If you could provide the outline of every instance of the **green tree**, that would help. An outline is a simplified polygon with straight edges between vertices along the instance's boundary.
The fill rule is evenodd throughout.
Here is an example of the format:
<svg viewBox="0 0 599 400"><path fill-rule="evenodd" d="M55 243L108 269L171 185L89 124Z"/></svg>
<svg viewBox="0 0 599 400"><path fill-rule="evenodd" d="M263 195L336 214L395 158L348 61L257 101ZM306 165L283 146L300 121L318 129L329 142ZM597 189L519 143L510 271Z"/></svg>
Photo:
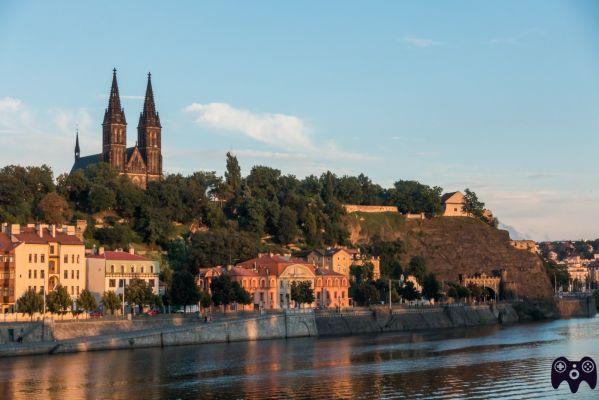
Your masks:
<svg viewBox="0 0 599 400"><path fill-rule="evenodd" d="M312 304L315 300L314 292L310 281L301 281L299 282L293 281L291 285L290 292L290 298L301 308L301 304Z"/></svg>
<svg viewBox="0 0 599 400"><path fill-rule="evenodd" d="M482 298L484 292L483 288L479 286L472 283L471 283L467 285L467 288L471 298L478 300Z"/></svg>
<svg viewBox="0 0 599 400"><path fill-rule="evenodd" d="M207 292L203 291L201 292L200 301L200 306L205 309L209 307L212 303L212 300L210 294Z"/></svg>
<svg viewBox="0 0 599 400"><path fill-rule="evenodd" d="M58 314L62 314L66 313L69 308L72 307L72 299L68 293L67 288L59 284L46 296L46 303L48 310L52 313Z"/></svg>
<svg viewBox="0 0 599 400"><path fill-rule="evenodd" d="M170 294L173 304L180 305L186 310L187 306L190 305L197 304L201 298L201 294L193 275L187 271L183 270L184 271L176 271L173 275L172 284Z"/></svg>
<svg viewBox="0 0 599 400"><path fill-rule="evenodd" d="M432 273L428 273L424 278L422 282L422 293L427 299L432 300L438 300L440 296L440 292L441 286L439 282L437 281L436 276Z"/></svg>
<svg viewBox="0 0 599 400"><path fill-rule="evenodd" d="M358 305L362 306L366 305L375 304L380 301L380 294L373 282L364 282L358 285L352 285L350 288L350 296L354 301Z"/></svg>
<svg viewBox="0 0 599 400"><path fill-rule="evenodd" d="M125 299L132 307L137 306L142 310L144 306L153 304L155 301L155 296L152 291L152 289L145 280L135 278L130 280L129 284L125 288Z"/></svg>
<svg viewBox="0 0 599 400"><path fill-rule="evenodd" d="M252 298L249 292L244 289L238 282L232 282L232 287L234 295L234 300L235 302L243 305L247 305L251 304L253 299Z"/></svg>
<svg viewBox="0 0 599 400"><path fill-rule="evenodd" d="M292 243L296 238L298 234L297 221L297 213L289 207L282 207L280 213L278 221L277 234L276 238L277 238L278 243L285 244Z"/></svg>
<svg viewBox="0 0 599 400"><path fill-rule="evenodd" d="M374 273L374 266L370 263L366 263L363 265L356 265L354 264L350 265L350 277L352 281L359 285L364 282L373 281Z"/></svg>
<svg viewBox="0 0 599 400"><path fill-rule="evenodd" d="M85 289L81 291L79 296L77 300L77 307L86 311L92 311L96 309L98 305L96 300L92 294L86 289Z"/></svg>
<svg viewBox="0 0 599 400"><path fill-rule="evenodd" d="M420 298L420 294L416 289L413 282L412 281L408 281L403 284L399 291L399 295L404 299L410 301L412 301Z"/></svg>
<svg viewBox="0 0 599 400"><path fill-rule="evenodd" d="M485 205L483 202L479 201L478 197L475 192L467 188L464 195L464 205L463 207L464 211L486 222L483 216L484 207Z"/></svg>
<svg viewBox="0 0 599 400"><path fill-rule="evenodd" d="M101 303L104 307L106 309L110 310L111 314L114 315L116 310L120 309L122 304L121 301L121 297L117 295L114 291L105 291L102 296Z"/></svg>
<svg viewBox="0 0 599 400"><path fill-rule="evenodd" d="M448 285L449 288L447 292L447 296L457 301L468 298L471 296L471 292L468 288L452 282L449 282Z"/></svg>
<svg viewBox="0 0 599 400"><path fill-rule="evenodd" d="M417 280L421 285L426 277L427 267L424 258L417 256L413 256L410 260L408 268L408 274L413 275Z"/></svg>
<svg viewBox="0 0 599 400"><path fill-rule="evenodd" d="M101 185L97 184L90 187L88 198L89 210L93 213L112 209L115 205L116 199L114 192L108 188Z"/></svg>
<svg viewBox="0 0 599 400"><path fill-rule="evenodd" d="M424 212L429 217L439 214L441 210L441 198L442 188L438 187L431 187L420 183L416 181L407 181L401 180L394 183L394 188L389 191L389 199L391 203L397 206L400 212L405 213L419 213Z"/></svg>
<svg viewBox="0 0 599 400"><path fill-rule="evenodd" d="M43 296L41 292L39 293L31 289L29 289L17 300L16 307L19 313L29 314L31 318L34 313L38 313L43 311Z"/></svg>
<svg viewBox="0 0 599 400"><path fill-rule="evenodd" d="M217 306L223 305L225 307L235 301L235 295L231 279L228 274L223 274L211 280L210 287L212 295L212 302Z"/></svg>
<svg viewBox="0 0 599 400"><path fill-rule="evenodd" d="M560 287L564 288L568 287L570 280L570 276L566 265L561 265L556 263L552 261L542 261L547 275L551 281L552 285L556 286L556 289Z"/></svg>

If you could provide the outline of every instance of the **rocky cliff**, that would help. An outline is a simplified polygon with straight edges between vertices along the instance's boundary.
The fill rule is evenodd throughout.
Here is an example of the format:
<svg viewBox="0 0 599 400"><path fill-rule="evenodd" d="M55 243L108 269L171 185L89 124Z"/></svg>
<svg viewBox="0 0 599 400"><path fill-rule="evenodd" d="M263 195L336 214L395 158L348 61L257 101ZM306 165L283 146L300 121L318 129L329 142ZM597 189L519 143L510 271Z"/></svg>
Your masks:
<svg viewBox="0 0 599 400"><path fill-rule="evenodd" d="M421 256L426 260L429 270L433 271L440 280L457 282L459 274L473 274L479 272L490 274L495 270L504 269L508 272L508 280L513 281L519 297L524 298L550 300L552 296L552 286L539 257L525 250L520 250L511 246L508 232L493 228L473 218L461 217L441 217L423 220L406 220L403 216L396 214L368 214L356 213L345 216L349 228L351 241L355 244L368 242L373 235L378 235L387 240L399 238L405 242L406 251L402 256L405 265L412 256Z"/></svg>

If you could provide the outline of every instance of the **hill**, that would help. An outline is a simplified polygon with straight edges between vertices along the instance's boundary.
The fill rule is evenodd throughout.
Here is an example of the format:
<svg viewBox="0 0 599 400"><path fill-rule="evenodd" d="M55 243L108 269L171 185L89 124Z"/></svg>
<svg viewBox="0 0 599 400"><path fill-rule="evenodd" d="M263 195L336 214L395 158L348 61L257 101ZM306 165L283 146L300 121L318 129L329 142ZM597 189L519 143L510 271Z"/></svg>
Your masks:
<svg viewBox="0 0 599 400"><path fill-rule="evenodd" d="M508 232L496 229L474 218L458 217L444 218L440 217L423 220L407 220L402 215L389 213L374 214L352 213L344 217L350 233L350 240L355 244L367 243L374 235L380 235L383 240L401 239L405 243L406 250L402 257L403 265L406 265L412 256L420 256L425 259L428 267L440 280L457 282L459 274L473 274L479 272L491 274L493 270L505 269L508 273L508 280L513 281L519 297L538 299L550 299L552 295L552 287L539 256L524 250L518 250L511 246Z"/></svg>

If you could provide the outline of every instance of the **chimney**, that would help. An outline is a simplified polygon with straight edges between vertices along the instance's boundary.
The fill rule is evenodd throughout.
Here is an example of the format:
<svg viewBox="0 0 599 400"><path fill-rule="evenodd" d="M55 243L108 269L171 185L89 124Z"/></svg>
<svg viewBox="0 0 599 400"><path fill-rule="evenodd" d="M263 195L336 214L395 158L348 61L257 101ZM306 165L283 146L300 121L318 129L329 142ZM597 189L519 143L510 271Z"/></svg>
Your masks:
<svg viewBox="0 0 599 400"><path fill-rule="evenodd" d="M104 247L103 246L98 248L98 253L99 255L103 255L105 251Z"/></svg>
<svg viewBox="0 0 599 400"><path fill-rule="evenodd" d="M18 224L11 224L11 226L10 231L11 235L20 234L20 225Z"/></svg>
<svg viewBox="0 0 599 400"><path fill-rule="evenodd" d="M130 255L131 253L132 255L135 254L135 251L133 247L130 247L128 251Z"/></svg>
<svg viewBox="0 0 599 400"><path fill-rule="evenodd" d="M51 235L52 237L56 237L56 225L52 224L51 226L50 224L50 229Z"/></svg>
<svg viewBox="0 0 599 400"><path fill-rule="evenodd" d="M36 230L39 237L42 238L43 236L43 228L42 224L38 224L36 227Z"/></svg>
<svg viewBox="0 0 599 400"><path fill-rule="evenodd" d="M1 228L2 233L7 234L9 234L8 225L7 223L2 223Z"/></svg>

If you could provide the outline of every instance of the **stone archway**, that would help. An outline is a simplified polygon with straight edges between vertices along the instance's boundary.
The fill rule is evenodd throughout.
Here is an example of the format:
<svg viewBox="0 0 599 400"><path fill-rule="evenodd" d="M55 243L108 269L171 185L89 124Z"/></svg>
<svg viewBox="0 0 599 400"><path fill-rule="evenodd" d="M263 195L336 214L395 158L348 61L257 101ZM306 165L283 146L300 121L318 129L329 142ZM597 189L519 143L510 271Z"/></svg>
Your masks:
<svg viewBox="0 0 599 400"><path fill-rule="evenodd" d="M51 276L49 277L48 286L48 291L52 291L53 290L60 284L59 280L57 276Z"/></svg>

